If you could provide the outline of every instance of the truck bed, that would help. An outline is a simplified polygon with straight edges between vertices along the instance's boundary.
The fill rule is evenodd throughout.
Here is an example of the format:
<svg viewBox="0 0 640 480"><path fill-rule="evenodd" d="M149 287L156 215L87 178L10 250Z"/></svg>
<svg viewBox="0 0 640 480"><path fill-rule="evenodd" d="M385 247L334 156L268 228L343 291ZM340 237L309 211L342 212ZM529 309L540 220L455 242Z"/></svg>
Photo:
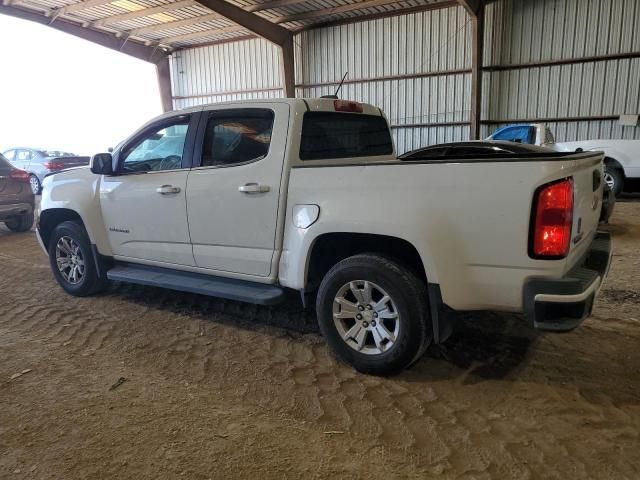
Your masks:
<svg viewBox="0 0 640 480"><path fill-rule="evenodd" d="M444 302L453 308L461 310L492 309L523 311L522 284L527 278L541 274L559 278L573 267L586 252L597 230L599 209L593 209L593 200L601 201L602 185L594 186L594 175L602 170L602 155L598 153L549 152L541 155L499 155L487 157L373 161L369 160L309 162L291 169L288 204L317 204L321 212L329 212L330 221L319 222L318 229L359 233L359 224L367 227L360 233L371 233L371 225L376 225L376 233L405 239L416 247L423 261L429 282L440 285ZM569 256L561 260L537 260L529 257L528 249L534 192L539 186L570 176L575 178L573 232L582 231L581 237L572 244Z"/></svg>

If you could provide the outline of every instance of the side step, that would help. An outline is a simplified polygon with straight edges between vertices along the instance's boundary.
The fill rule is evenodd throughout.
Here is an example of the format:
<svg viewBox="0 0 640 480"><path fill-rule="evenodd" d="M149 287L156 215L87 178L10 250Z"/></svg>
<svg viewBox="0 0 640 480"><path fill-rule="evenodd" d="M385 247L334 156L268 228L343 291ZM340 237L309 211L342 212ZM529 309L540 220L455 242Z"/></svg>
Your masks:
<svg viewBox="0 0 640 480"><path fill-rule="evenodd" d="M284 300L286 294L282 288L275 286L227 278L141 265L127 264L119 264L107 271L107 276L109 280L152 286L234 300L263 305L274 305Z"/></svg>

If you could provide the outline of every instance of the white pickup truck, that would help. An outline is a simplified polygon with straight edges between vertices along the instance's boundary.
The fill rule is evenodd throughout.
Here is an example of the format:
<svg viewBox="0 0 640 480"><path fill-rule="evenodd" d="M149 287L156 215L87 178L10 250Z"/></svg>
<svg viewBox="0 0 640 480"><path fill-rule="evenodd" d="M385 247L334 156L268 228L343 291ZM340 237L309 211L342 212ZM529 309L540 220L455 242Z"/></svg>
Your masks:
<svg viewBox="0 0 640 480"><path fill-rule="evenodd" d="M546 124L514 124L499 128L486 140L503 140L542 146L559 151L570 151L574 152L579 149L583 151L604 151L605 181L616 196L623 191L640 191L640 140L606 139L557 143L551 131Z"/></svg>
<svg viewBox="0 0 640 480"><path fill-rule="evenodd" d="M570 331L590 313L595 296L607 274L611 253L610 236L597 230L603 185L601 153L540 152L522 158L515 154L468 158L398 160L388 125L380 109L364 104L334 99L285 99L217 104L168 113L149 122L110 153L94 155L90 166L60 173L45 179L37 232L58 283L71 295L86 296L104 288L109 280L137 283L267 305L283 301L287 290L301 291L303 299L314 299L321 332L338 355L361 371L380 375L397 371L415 362L432 342L444 342L450 330L449 312L476 310L523 312L535 328Z"/></svg>

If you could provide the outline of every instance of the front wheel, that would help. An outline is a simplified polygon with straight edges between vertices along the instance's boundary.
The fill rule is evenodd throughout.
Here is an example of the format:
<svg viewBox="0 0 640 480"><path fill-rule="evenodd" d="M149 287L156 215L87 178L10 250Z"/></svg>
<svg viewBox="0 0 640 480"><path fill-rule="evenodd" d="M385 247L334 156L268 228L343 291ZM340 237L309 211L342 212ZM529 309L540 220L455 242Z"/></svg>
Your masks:
<svg viewBox="0 0 640 480"><path fill-rule="evenodd" d="M604 177L605 182L616 197L622 192L624 180L624 177L620 168L616 168L611 166L605 166L605 170Z"/></svg>
<svg viewBox="0 0 640 480"><path fill-rule="evenodd" d="M425 284L410 270L396 262L374 254L360 254L341 261L332 268L323 279L318 293L316 309L320 328L329 345L337 355L363 373L385 375L397 372L412 364L424 352L432 337L432 329Z"/></svg>
<svg viewBox="0 0 640 480"><path fill-rule="evenodd" d="M98 275L96 264L88 236L84 228L76 222L68 221L60 224L53 230L50 240L48 249L50 264L55 278L66 292L75 296L87 296L102 290L106 287L107 281Z"/></svg>

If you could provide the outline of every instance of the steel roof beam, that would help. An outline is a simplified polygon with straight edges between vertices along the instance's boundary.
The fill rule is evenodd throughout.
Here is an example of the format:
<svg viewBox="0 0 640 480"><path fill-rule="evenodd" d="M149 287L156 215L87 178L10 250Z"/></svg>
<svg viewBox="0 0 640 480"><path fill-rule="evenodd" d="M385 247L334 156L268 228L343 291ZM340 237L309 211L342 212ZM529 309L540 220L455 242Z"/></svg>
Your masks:
<svg viewBox="0 0 640 480"><path fill-rule="evenodd" d="M481 8L483 8L483 0L457 0L459 4L465 8L469 14L473 16L477 16Z"/></svg>
<svg viewBox="0 0 640 480"><path fill-rule="evenodd" d="M195 0L200 4L223 16L237 24L266 39L281 46L292 36L292 32L283 27L276 25L270 21L247 11L224 0Z"/></svg>

